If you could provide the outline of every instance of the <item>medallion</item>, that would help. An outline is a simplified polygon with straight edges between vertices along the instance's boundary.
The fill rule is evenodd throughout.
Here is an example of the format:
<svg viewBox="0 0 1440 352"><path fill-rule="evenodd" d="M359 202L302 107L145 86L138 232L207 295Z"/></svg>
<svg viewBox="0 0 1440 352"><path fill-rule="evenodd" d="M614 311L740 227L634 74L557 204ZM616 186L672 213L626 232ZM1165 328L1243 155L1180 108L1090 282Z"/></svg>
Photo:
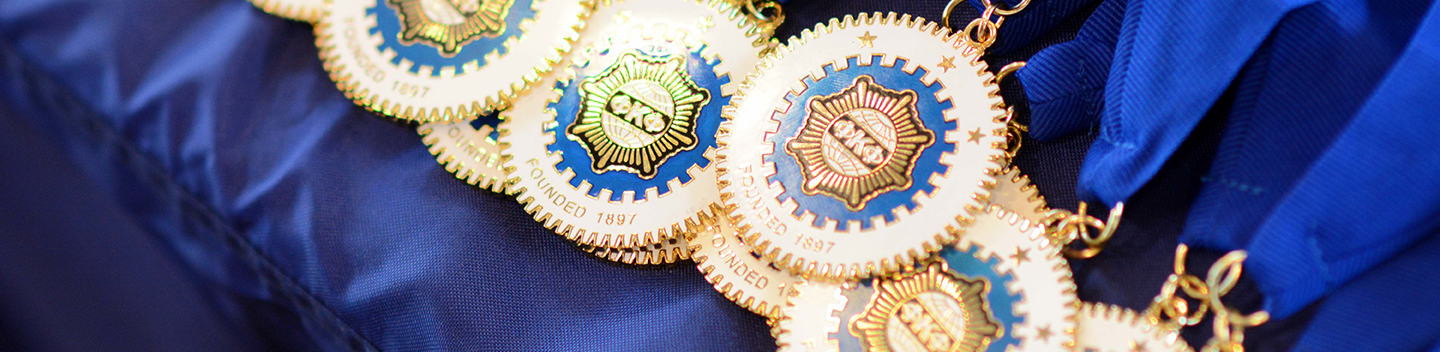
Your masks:
<svg viewBox="0 0 1440 352"><path fill-rule="evenodd" d="M1080 352L1189 352L1193 351L1185 341L1180 339L1178 332L1160 327L1150 323L1142 316L1131 310L1106 304L1094 303L1084 303L1079 312L1075 344L1075 351Z"/></svg>
<svg viewBox="0 0 1440 352"><path fill-rule="evenodd" d="M797 274L830 279L857 279L892 273L917 264L952 242L968 223L967 210L983 207L984 183L992 183L1006 144L1005 111L992 77L973 50L961 44L958 37L939 25L906 15L876 13L838 19L797 36L765 57L726 110L727 121L721 124L718 179L722 198L743 237L770 261Z"/></svg>
<svg viewBox="0 0 1440 352"><path fill-rule="evenodd" d="M503 167L505 159L500 152L502 147L497 141L500 133L496 128L499 122L499 116L495 113L471 121L435 122L420 125L418 131L430 152L447 171L469 184L498 193L505 193L506 171Z"/></svg>
<svg viewBox="0 0 1440 352"><path fill-rule="evenodd" d="M292 20L310 23L316 22L325 13L326 0L250 0L251 4L267 13L280 17Z"/></svg>
<svg viewBox="0 0 1440 352"><path fill-rule="evenodd" d="M941 252L938 258L917 269L858 282L838 283L814 280L798 285L796 294L787 301L783 317L776 326L777 343L783 351L1071 351L1076 323L1077 301L1068 266L1056 247L1049 244L1042 229L1033 227L1016 215L998 211L977 213L973 226L968 229L957 246Z"/></svg>
<svg viewBox="0 0 1440 352"><path fill-rule="evenodd" d="M804 280L770 264L751 252L736 234L728 219L721 217L711 220L711 225L689 241L692 252L691 256L712 286L730 300L751 311L771 319L781 318L781 310L787 298L795 293L795 286ZM722 210L715 209L716 214Z"/></svg>
<svg viewBox="0 0 1440 352"><path fill-rule="evenodd" d="M709 208L719 200L714 176L715 132L722 118L721 111L738 89L738 78L755 65L769 35L727 2L718 0L627 0L602 4L591 19L578 47L553 80L519 100L500 125L503 140L511 143L503 152L510 156L512 190L528 212L549 229L583 245L612 248L635 248L679 237L683 241L709 225L704 219L714 218Z"/></svg>
<svg viewBox="0 0 1440 352"><path fill-rule="evenodd" d="M398 119L425 122L473 119L503 107L553 68L569 50L591 8L588 1L552 0L334 0L329 11L316 25L317 44L326 69L345 95L370 111Z"/></svg>

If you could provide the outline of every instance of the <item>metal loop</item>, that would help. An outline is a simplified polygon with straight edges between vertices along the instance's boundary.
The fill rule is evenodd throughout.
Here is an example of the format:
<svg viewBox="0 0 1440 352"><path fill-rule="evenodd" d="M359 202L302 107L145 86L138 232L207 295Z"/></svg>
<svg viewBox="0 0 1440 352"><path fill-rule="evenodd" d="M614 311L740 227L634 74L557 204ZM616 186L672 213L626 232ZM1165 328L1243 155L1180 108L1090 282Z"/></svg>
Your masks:
<svg viewBox="0 0 1440 352"><path fill-rule="evenodd" d="M1007 108L1006 127L1007 144L1005 152L1007 159L1014 159L1023 145L1023 138L1024 126L1013 122L1014 107Z"/></svg>
<svg viewBox="0 0 1440 352"><path fill-rule="evenodd" d="M1185 259L1188 254L1188 246L1184 244L1178 244L1176 251L1175 260L1173 268L1174 268L1174 273L1179 274L1183 274L1186 272Z"/></svg>
<svg viewBox="0 0 1440 352"><path fill-rule="evenodd" d="M992 45L995 41L998 30L998 25L983 18L976 18L969 23L964 29L962 34L967 45L982 51Z"/></svg>
<svg viewBox="0 0 1440 352"><path fill-rule="evenodd" d="M955 29L951 25L950 18L955 8L964 3L966 0L951 0L946 6L942 14L941 21L942 26L953 31Z"/></svg>
<svg viewBox="0 0 1440 352"><path fill-rule="evenodd" d="M1006 65L996 72L994 80L997 85L1003 82L1003 80L1020 69L1026 66L1026 61L1017 61Z"/></svg>
<svg viewBox="0 0 1440 352"><path fill-rule="evenodd" d="M1209 295L1210 289L1205 283L1195 276L1191 275L1183 275L1179 284L1180 288L1190 297L1199 300L1207 300Z"/></svg>
<svg viewBox="0 0 1440 352"><path fill-rule="evenodd" d="M1060 238L1062 246L1079 239L1088 247L1080 250L1065 248L1061 251L1068 257L1078 259L1087 259L1093 257L1102 251L1117 229L1124 210L1123 202L1117 203L1107 218L1108 222L1102 221L1087 214L1088 203L1080 202L1076 213L1056 217L1059 213L1052 213L1047 219L1047 223L1055 224L1054 229L1057 233L1051 238ZM1101 230L1098 234L1092 236L1090 231L1092 227ZM1052 218L1058 219L1058 223L1054 220Z"/></svg>
<svg viewBox="0 0 1440 352"><path fill-rule="evenodd" d="M1249 256L1244 250L1236 250L1228 253L1221 258L1213 265L1208 274L1206 280L1206 284L1212 288L1220 291L1219 294L1223 295L1229 292L1236 284L1243 270L1242 263Z"/></svg>
<svg viewBox="0 0 1440 352"><path fill-rule="evenodd" d="M1168 324L1177 326L1192 326L1198 324L1208 312L1208 304L1199 304L1195 312L1189 312L1189 302L1183 298L1175 296L1177 288L1181 287L1181 283L1185 281L1180 274L1172 274L1162 287L1161 294L1156 297L1146 312L1147 317L1150 322L1156 324Z"/></svg>
<svg viewBox="0 0 1440 352"><path fill-rule="evenodd" d="M1026 8L1029 4L1031 0L1022 0L1020 4L1011 9L1003 9L993 4L991 0L982 0L987 8L995 8L994 13L999 15L1006 16L1013 15L1018 13Z"/></svg>
<svg viewBox="0 0 1440 352"><path fill-rule="evenodd" d="M752 0L743 0L746 9L754 19L763 24L769 25L772 27L777 26L783 22L784 16L783 10L780 4L774 1ZM775 16L770 16L766 15L765 10L773 9ZM756 2L762 2L757 8Z"/></svg>

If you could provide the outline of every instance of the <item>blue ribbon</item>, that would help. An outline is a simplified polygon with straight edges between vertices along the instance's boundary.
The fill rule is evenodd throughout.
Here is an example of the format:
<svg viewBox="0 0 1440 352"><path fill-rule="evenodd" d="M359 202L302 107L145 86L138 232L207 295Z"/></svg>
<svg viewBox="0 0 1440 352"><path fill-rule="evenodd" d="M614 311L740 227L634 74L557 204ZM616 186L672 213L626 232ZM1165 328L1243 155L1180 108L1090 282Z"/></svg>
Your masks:
<svg viewBox="0 0 1440 352"><path fill-rule="evenodd" d="M1053 46L1035 55L1018 75L1031 102L1031 136L1044 140L1092 128L1099 131L1082 167L1078 188L1084 199L1107 204L1126 200L1152 178L1228 88L1235 92L1215 161L1190 214L1182 241L1217 250L1248 249L1251 254L1247 267L1267 299L1266 308L1279 318L1289 316L1437 230L1440 199L1440 150L1432 138L1440 133L1440 121L1433 117L1440 104L1440 11L1427 2L1367 2L1355 0L1179 1L1108 0L1097 8L1074 42Z"/></svg>

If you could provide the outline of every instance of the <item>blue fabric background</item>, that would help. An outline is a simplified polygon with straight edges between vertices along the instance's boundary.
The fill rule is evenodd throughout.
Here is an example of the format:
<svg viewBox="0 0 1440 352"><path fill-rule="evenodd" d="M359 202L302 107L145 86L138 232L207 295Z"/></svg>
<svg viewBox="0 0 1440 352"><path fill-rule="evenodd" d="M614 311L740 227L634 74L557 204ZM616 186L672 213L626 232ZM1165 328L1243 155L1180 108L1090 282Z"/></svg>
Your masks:
<svg viewBox="0 0 1440 352"><path fill-rule="evenodd" d="M75 351L112 350L196 351L515 350L772 350L764 320L721 298L688 262L665 268L629 269L591 258L534 223L511 198L489 194L459 182L437 165L410 126L373 116L345 100L322 71L309 26L265 15L242 0L11 0L0 2L0 198L0 350ZM1440 301L1435 299L1440 238L1422 239L1296 313L1250 331L1247 346L1256 351L1409 351L1440 347ZM1168 273L1172 253L1228 128L1229 107L1246 96L1230 86L1219 97L1130 200L1125 222L1112 245L1098 259L1072 261L1081 299L1144 309ZM1075 38L1087 20L1121 22L1100 9L1116 2L1044 0L1008 23L989 62L995 67ZM1015 161L1036 182L1053 206L1074 209L1079 171L1095 132L1054 135L1044 143L1029 139ZM785 2L788 22L778 32L784 37L836 16L868 11L894 11L938 19L944 1L793 1ZM1027 81L1026 90L1007 82L1002 93L1028 123L1027 95L1040 91ZM1248 277L1229 299L1247 311L1259 308L1263 298ZM1204 267L1219 254L1203 250L1193 254L1192 267ZM1198 347L1209 333L1203 328L1187 330L1185 337ZM957 19L976 16L966 8Z"/></svg>

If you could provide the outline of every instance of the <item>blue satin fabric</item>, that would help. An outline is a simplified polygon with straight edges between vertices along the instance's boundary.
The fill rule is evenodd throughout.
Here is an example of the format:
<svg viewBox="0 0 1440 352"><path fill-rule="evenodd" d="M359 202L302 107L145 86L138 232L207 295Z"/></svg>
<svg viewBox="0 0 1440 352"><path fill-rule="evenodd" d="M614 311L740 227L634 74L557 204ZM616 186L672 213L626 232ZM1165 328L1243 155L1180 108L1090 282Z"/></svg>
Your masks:
<svg viewBox="0 0 1440 352"><path fill-rule="evenodd" d="M0 180L0 350L398 350L768 350L774 347L763 320L723 299L688 265L647 269L621 268L590 258L536 224L510 198L484 193L455 180L433 161L410 126L378 118L343 99L320 67L309 26L264 15L243 1L10 0L0 3L0 97ZM1435 236L1421 239L1301 312L1251 330L1246 346L1255 351L1414 350L1437 347L1440 303L1433 299ZM1208 114L1133 196L1120 233L1102 257L1073 263L1080 298L1143 309L1168 272L1170 256L1201 187L1222 138L1227 110ZM1007 83L1002 92L1034 129L1046 118L1032 77L1043 57L1089 33L1092 22L1113 21L1117 34L1126 5L1088 1L1035 0L1030 10L1049 15L1010 18L988 60L993 68L1040 52L1020 74L1024 90ZM1095 134L1056 134L1047 143L1028 138L1015 163L1028 173L1054 207L1073 208L1080 165ZM945 1L794 1L786 1L787 21L777 35L783 38L838 15L890 10L938 19ZM1247 277L1229 297L1245 310L1258 308L1263 297ZM1204 343L1205 328L1185 332L1192 344ZM1104 58L1104 44L1086 48L1092 58ZM1427 180L1411 173L1391 187ZM1033 96L1036 120L1028 120L1027 93ZM1197 251L1196 267L1215 255ZM1081 111L1099 117L1098 102ZM1103 80L1090 80L1091 88L1108 89ZM1216 93L1223 107L1237 99L1230 97Z"/></svg>
<svg viewBox="0 0 1440 352"><path fill-rule="evenodd" d="M1439 96L1434 90L1440 59L1440 5L1429 2L1374 2L1341 0L1202 3L1109 0L1098 6L1074 41L1041 50L1019 74L1031 104L1031 136L1045 140L1087 130L1098 134L1079 175L1078 190L1084 198L1107 203L1132 199L1157 178L1185 141L1210 138L1195 128L1204 118L1223 122L1223 132L1216 135L1212 161L1202 171L1180 241L1220 251L1246 248L1251 254L1247 272L1265 295L1264 308L1282 319L1312 308L1316 319L1294 348L1301 350L1362 346L1361 350L1418 350L1440 336L1440 320L1427 313L1440 308L1432 299L1417 299L1427 291L1411 282L1436 280L1439 274L1398 264L1431 258L1440 207L1437 150L1431 139L1440 129L1433 116ZM1394 334L1362 334L1357 325L1387 329Z"/></svg>
<svg viewBox="0 0 1440 352"><path fill-rule="evenodd" d="M0 43L75 100L52 109L23 109L12 119L47 126L39 132L135 153L89 153L79 146L63 149L87 177L101 183L95 194L116 201L119 214L177 253L174 262L212 295L234 298L179 302L171 309L210 317L237 328L214 327L209 333L244 342L235 349L315 350L766 350L774 347L763 319L724 299L690 263L651 269L626 268L588 257L561 238L537 225L511 198L490 194L459 182L435 162L411 125L387 121L356 107L339 93L321 68L310 26L265 15L243 0L104 1L16 0L0 2ZM181 344L207 325L196 323L193 329L141 337L169 350L209 350ZM8 189L5 196L23 199L55 196L52 189ZM115 345L98 343L72 348L39 346L40 350L111 350ZM116 314L151 315L144 307L115 303ZM92 129L112 137L100 142L80 133ZM34 323L5 316L3 325ZM262 319L291 320L286 324L258 324ZM52 234L76 241L90 241L78 235ZM242 298L254 307L233 307ZM264 307L291 315L265 314ZM44 216L88 216L61 212ZM17 96L7 104L35 99ZM56 111L87 111L62 116Z"/></svg>

